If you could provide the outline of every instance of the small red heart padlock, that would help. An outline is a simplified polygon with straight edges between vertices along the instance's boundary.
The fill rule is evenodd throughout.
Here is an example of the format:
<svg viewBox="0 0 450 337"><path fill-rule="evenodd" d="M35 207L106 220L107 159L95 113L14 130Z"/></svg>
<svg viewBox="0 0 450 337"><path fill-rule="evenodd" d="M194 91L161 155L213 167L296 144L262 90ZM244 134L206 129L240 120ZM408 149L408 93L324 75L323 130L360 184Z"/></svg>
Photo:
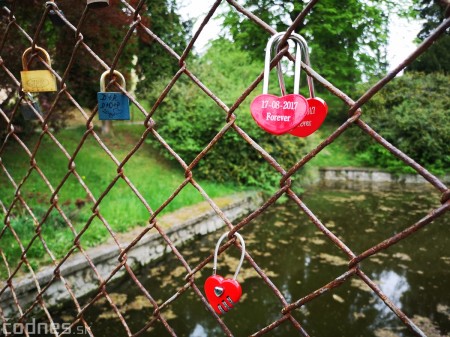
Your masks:
<svg viewBox="0 0 450 337"><path fill-rule="evenodd" d="M242 294L242 288L236 279L242 265L245 254L245 243L242 237L238 232L234 234L240 241L242 250L241 257L233 278L224 278L220 275L216 275L217 263L217 257L220 244L229 233L226 233L221 236L216 245L214 255L213 275L208 277L205 282L204 287L206 297L214 310L219 315L227 312L234 307L237 302L239 301Z"/></svg>
<svg viewBox="0 0 450 337"><path fill-rule="evenodd" d="M303 96L299 94L300 74L301 54L299 45L297 44L294 79L294 94L285 95L284 91L282 97L278 97L274 95L268 94L268 90L270 69L271 51L273 42L279 40L285 33L277 33L270 38L267 44L266 49L264 74L263 89L263 94L257 96L252 102L250 106L250 110L253 118L260 127L267 132L276 135L281 135L289 132L299 125L308 112L308 105L307 101Z"/></svg>
<svg viewBox="0 0 450 337"><path fill-rule="evenodd" d="M307 114L300 124L289 133L293 135L299 137L306 137L318 130L324 121L327 115L328 109L326 102L322 99L317 97L314 97L307 99L309 108Z"/></svg>
<svg viewBox="0 0 450 337"><path fill-rule="evenodd" d="M328 106L324 100L315 96L313 78L308 75L307 78L310 96L307 100L308 104L308 110L306 115L298 126L291 130L289 134L299 137L306 137L318 130L326 118L328 110ZM301 35L293 33L291 38L295 39L301 46L301 49L304 55L305 63L310 67L309 49L306 40ZM281 68L280 64L277 64L277 70L280 87L282 94L285 94L285 87ZM278 44L276 44L276 51L278 48Z"/></svg>

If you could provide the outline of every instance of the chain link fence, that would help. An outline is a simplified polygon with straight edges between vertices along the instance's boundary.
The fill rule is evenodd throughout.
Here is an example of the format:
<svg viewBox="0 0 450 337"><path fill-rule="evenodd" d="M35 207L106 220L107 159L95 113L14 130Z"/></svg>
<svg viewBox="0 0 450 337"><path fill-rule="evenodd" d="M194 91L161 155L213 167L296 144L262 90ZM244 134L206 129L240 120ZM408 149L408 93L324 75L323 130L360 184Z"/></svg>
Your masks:
<svg viewBox="0 0 450 337"><path fill-rule="evenodd" d="M3 217L0 238L1 268L7 271L8 277L0 283L0 321L6 322L1 300L7 293L11 294L18 314L13 321L24 326L34 317L36 310L43 312L48 322L53 323L55 314L44 298L47 290L53 282L62 282L69 297L77 311L76 316L64 330L54 335L62 335L76 325L83 325L87 334L95 336L84 315L96 301L105 297L129 336L145 335L153 325L162 323L169 334L176 337L177 333L165 317L167 308L189 290L196 294L226 336L235 335L223 320L210 306L195 275L212 263L213 253L196 265L190 265L159 223L160 214L184 188L190 185L202 195L229 230L228 240L220 249L219 254L234 246L242 248L234 235L262 214L282 196L288 196L321 232L348 257L348 270L325 284L318 285L317 289L301 298L289 301L253 258L251 252L245 252L245 263L253 268L267 287L279 301L279 316L260 330L254 332L253 336L268 334L281 325L290 324L304 336L309 336L301 321L293 316L295 310L342 285L352 278L358 278L370 287L374 294L417 336L426 336L412 321L380 288L363 270L360 263L371 256L409 237L446 213L450 206L449 189L443 182L390 143L364 122L363 105L430 46L450 25L448 18L408 57L355 101L303 62L301 68L317 82L348 105L348 119L315 148L291 167L284 167L241 128L234 112L264 78L262 72L232 105L228 106L191 71L187 60L198 37L223 1L219 0L212 3L208 13L181 55L170 48L170 41L164 41L142 22L140 13L146 1L142 0L134 7L122 0L123 13L133 18L121 41L117 41L117 53L112 64L107 64L83 39L84 23L89 10L86 6L78 22L69 22L53 1L43 3L40 23L29 32L14 17L14 8L25 6L25 2L15 0L3 3L2 14L8 29L2 32L0 48L0 71L19 88L20 82L3 58L5 43L13 31L28 39L30 46L35 47L50 10L75 34L76 43L70 47L72 55L64 73L57 73L40 60L56 77L60 88L45 116L39 117L40 135L34 147L27 146L13 121L19 110L19 101L10 115L0 109L0 117L6 126L3 131L6 135L0 146L0 171L15 190L12 203L7 205L0 200ZM427 180L441 195L440 206L414 224L358 254L348 246L311 211L293 187L291 179L302 167L349 129L350 125L356 125L367 135ZM130 150L123 160L119 160L94 127L93 122L97 114L97 107L90 112L83 109L73 96L66 80L80 51L87 53L106 70L114 70L131 36L138 29L167 51L167 56L177 61L180 67L149 112L122 86L115 84L146 118L142 123L145 128L141 140ZM193 170L224 135L230 131L234 132L267 162L280 177L280 188L267 198L260 207L235 223L230 220L194 177ZM156 130L153 115L183 73L223 110L223 128L191 163L185 163ZM174 157L185 171L185 179L165 202L158 209L152 209L127 173L124 167L141 147L147 137L153 137ZM152 298L152 290L144 287L127 259L127 254L150 231L157 232L186 270L185 284L162 303ZM107 201L106 196L119 180L124 182L147 210L150 217L147 227L136 235L129 245L123 246L98 206ZM118 272L125 272L135 283L141 293L154 309L146 324L133 331L107 290L107 286ZM117 167L117 175L97 199L75 165L78 153L83 149L88 138L93 138ZM107 277L103 277L82 242L82 238L94 221L100 221L114 240L119 252L115 268ZM67 99L85 120L86 130L76 149L70 151L59 142L57 135L47 124L50 117L55 114L60 99ZM82 253L98 281L98 288L88 303L81 303L74 292L72 285L59 271L74 253ZM75 179L84 190L92 204L92 214L81 231L77 231L58 200L58 194L70 178ZM42 234L42 229L46 224L52 211L57 211L73 234L73 243L62 258L56 258ZM68 161L67 174L58 182L51 182L35 156L45 135ZM21 189L32 174L37 174L51 192L51 199L44 216L36 214L26 196L21 194ZM17 143L29 156L29 167L25 175L19 177L8 169L8 163L1 160L6 148L12 143ZM40 285L33 262L27 255L34 245L42 245L53 267L53 273L47 282ZM16 295L15 283L23 267L27 270L38 292L31 304L23 306ZM23 208L35 225L35 234L28 244L24 244L10 220L18 208ZM17 265L10 265L1 244L6 234L13 236L22 253ZM272 27L233 0L227 0L231 10L236 10L271 35L277 33ZM284 40L302 23L318 0L311 0L287 30ZM280 51L272 60L272 67L285 55L286 51ZM24 335L30 335L25 328ZM21 91L21 99L26 97Z"/></svg>

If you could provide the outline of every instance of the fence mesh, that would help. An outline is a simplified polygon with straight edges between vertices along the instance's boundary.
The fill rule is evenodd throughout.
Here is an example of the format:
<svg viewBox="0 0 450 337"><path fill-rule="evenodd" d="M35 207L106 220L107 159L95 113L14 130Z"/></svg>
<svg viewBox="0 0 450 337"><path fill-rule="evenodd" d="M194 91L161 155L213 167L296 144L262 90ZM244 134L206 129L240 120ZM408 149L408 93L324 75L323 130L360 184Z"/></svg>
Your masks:
<svg viewBox="0 0 450 337"><path fill-rule="evenodd" d="M290 301L257 263L250 252L245 253L245 263L253 268L266 286L279 301L279 313L277 318L252 335L257 336L267 334L281 325L290 324L304 336L309 336L301 321L293 315L294 311L325 293L343 285L351 278L358 278L370 287L374 294L382 300L415 335L426 336L406 314L387 297L373 279L363 271L360 262L405 239L445 213L450 207L449 190L443 182L386 140L365 122L361 107L408 65L424 52L450 25L450 19L446 19L417 48L414 52L355 101L307 65L302 63L303 70L321 85L348 105L349 118L316 147L291 167L284 167L241 128L235 111L263 79L262 72L231 106L227 106L216 93L211 91L191 70L187 60L198 37L223 1L215 1L183 53L179 56L170 46L172 41L163 41L140 17L145 0L140 0L134 7L125 0L121 0L124 15L132 17L132 22L123 33L123 40L117 42L117 52L112 63L108 64L83 39L84 22L90 10L86 7L78 22L69 22L54 2L43 2L40 23L27 31L23 23L17 21L14 15L14 8L25 5L24 1L3 2L2 17L6 25L0 45L0 71L19 88L21 82L10 69L11 65L4 61L5 44L12 33L19 34L29 41L30 46L35 47L51 9L75 35L75 44L66 47L71 50L71 59L63 73L57 73L47 66L55 75L60 88L44 117L39 117L39 136L35 144L29 146L14 123L14 116L19 113L19 101L11 114L0 109L0 117L6 126L2 131L6 134L0 148L0 170L14 190L13 200L8 206L0 201L4 221L0 233L0 245L5 235L12 235L21 252L21 259L15 264L10 264L1 246L1 268L6 270L8 277L0 283L0 300L8 295L12 296L17 316L14 321L25 326L39 308L50 324L54 322L54 311L44 299L46 292L53 283L62 282L77 314L65 332L77 325L83 325L87 334L95 336L84 316L93 303L105 298L129 336L145 334L154 324L162 324L171 336L178 334L166 318L167 308L191 289L203 303L225 335L232 336L233 332L208 304L196 275L212 262L213 253L195 265L189 263L159 223L159 215L183 189L192 186L202 195L229 230L228 242L221 247L220 253L232 246L241 247L233 234L248 226L283 196L288 196L295 204L325 236L348 257L348 270L301 298ZM348 246L309 209L291 183L291 177L313 158L349 129L350 125L357 125L367 135L427 180L441 195L440 206L414 224L358 254ZM66 82L75 60L82 51L92 57L106 70L115 70L131 35L138 30L167 51L167 57L177 61L180 67L149 112L123 87L115 84L130 100L145 117L142 125L145 129L139 142L131 148L123 160L119 160L92 124L98 110L87 111L80 106ZM267 198L260 207L234 224L194 177L193 170L224 135L233 131L267 162L280 177L280 188ZM191 163L187 163L177 154L157 131L153 115L183 73L223 110L223 127ZM149 137L155 139L176 159L185 172L185 179L158 209L152 209L149 202L138 189L124 167ZM186 274L185 283L163 302L155 300L150 289L145 288L127 258L127 254L150 231L157 232L175 257L180 261ZM107 195L119 182L125 183L150 215L148 224L127 246L122 244L100 209L101 204L107 202ZM108 289L108 285L116 274L123 271L128 275L154 310L145 325L132 329ZM77 156L88 141L93 139L103 149L117 169L117 174L99 197L95 197L76 165ZM119 252L115 269L105 277L97 267L82 241L84 234L94 222L100 222L114 240ZM62 99L68 100L84 119L86 127L85 133L74 150L67 149L58 139L57 135L47 124ZM98 282L98 288L88 303L81 303L73 290L73 286L59 271L74 253L81 253L90 266ZM81 231L77 231L58 199L58 193L69 180L76 180L86 193L92 205L92 213ZM57 212L73 234L73 242L62 258L56 258L41 232L53 212ZM53 143L55 147L68 161L67 172L59 182L50 181L46 171L35 157L44 139ZM51 194L50 202L43 216L37 214L22 191L31 175L38 175ZM30 160L27 172L22 176L10 171L8 163L1 160L3 154L11 143L18 144ZM42 245L54 271L43 284L38 281L35 264L28 256L35 245ZM35 234L28 243L21 242L21 235L11 224L11 218L20 207L35 224ZM37 291L31 304L21 305L14 284L24 269L30 276ZM272 27L233 0L227 0L231 10L236 10L271 35L277 33ZM284 39L298 27L319 0L311 0L288 29ZM0 301L0 319L3 323L7 321ZM282 50L274 58L273 65L287 52ZM65 334L60 331L54 335Z"/></svg>

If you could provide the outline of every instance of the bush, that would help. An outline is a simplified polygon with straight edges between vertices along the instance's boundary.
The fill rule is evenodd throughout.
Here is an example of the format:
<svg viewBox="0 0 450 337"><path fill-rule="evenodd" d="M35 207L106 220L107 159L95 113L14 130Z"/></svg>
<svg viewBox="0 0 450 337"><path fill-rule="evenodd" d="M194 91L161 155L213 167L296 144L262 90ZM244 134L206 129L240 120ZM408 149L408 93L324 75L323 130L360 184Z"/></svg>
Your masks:
<svg viewBox="0 0 450 337"><path fill-rule="evenodd" d="M411 72L395 79L363 106L363 114L362 119L386 139L419 163L438 174L446 173L450 164L449 146L450 142L450 103L448 98L450 94L450 76L436 73L429 74L415 73ZM388 152L372 141L368 141L368 137L358 137L355 148L359 157L369 165L378 166L393 170L397 170L404 165Z"/></svg>
<svg viewBox="0 0 450 337"><path fill-rule="evenodd" d="M226 113L188 78L184 74L177 82L154 115L158 131L188 165L207 145L226 124ZM194 177L205 178L219 182L228 182L270 188L277 187L281 176L234 130L230 129L198 164L194 171ZM188 68L217 96L230 108L242 93L263 70L263 62L254 62L246 53L239 50L229 41L221 40L215 42L201 58L194 60L192 65L188 64ZM300 155L306 141L289 135L277 137L267 133L260 129L252 119L249 109L251 100L262 91L257 88L241 105L235 112L237 118L235 123L282 164L292 165ZM159 83L158 88L154 87L149 94L155 101L165 84ZM278 93L276 76L272 74L272 93ZM167 151L162 151L167 158L174 159Z"/></svg>

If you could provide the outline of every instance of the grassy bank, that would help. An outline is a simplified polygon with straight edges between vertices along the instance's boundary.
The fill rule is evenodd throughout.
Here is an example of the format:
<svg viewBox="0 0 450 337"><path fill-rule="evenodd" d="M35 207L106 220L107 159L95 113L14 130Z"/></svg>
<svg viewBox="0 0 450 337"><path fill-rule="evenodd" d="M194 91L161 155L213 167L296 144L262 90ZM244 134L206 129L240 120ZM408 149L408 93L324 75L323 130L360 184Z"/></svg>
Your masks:
<svg viewBox="0 0 450 337"><path fill-rule="evenodd" d="M157 209L176 189L185 179L184 170L178 165L162 159L155 149L156 143L150 136L150 142L144 144L132 157L124 167L124 172L153 210ZM119 179L102 201L99 208L101 214L115 232L124 232L138 225L146 225L150 216L147 209L124 180ZM92 136L89 136L75 158L76 170L91 193L98 200L117 175L117 166ZM81 231L92 215L93 201L89 199L86 191L77 179L71 174L58 193L58 204L73 225L77 233ZM68 159L48 136L44 136L36 156L36 162L52 186L56 189L68 171ZM41 235L54 255L58 258L63 256L73 244L74 235L63 218L57 210L53 208L42 227ZM50 206L51 189L34 169L19 191L39 222L44 218ZM121 162L137 142L145 129L139 125L116 125L112 136L101 138L117 159ZM10 140L2 156L3 164L18 185L29 170L30 159L26 152L14 141ZM24 206L17 201L10 216L12 226L26 248L35 233L36 224L30 217ZM164 214L188 205L196 204L204 200L198 190L188 184L163 211ZM81 237L81 244L85 247L94 246L104 241L110 236L105 226L98 218L94 218L88 229ZM1 240L1 247L11 266L17 265L22 252L11 232L6 229ZM83 127L64 130L56 134L58 140L67 150L70 155L74 153L84 133ZM202 187L210 197L229 195L241 189L235 186L205 181L199 181ZM4 172L0 170L0 201L8 208L13 201L15 196L15 189ZM50 259L38 238L32 245L26 256L34 263L48 263ZM37 141L37 135L24 139L31 152ZM6 276L6 269L1 262L0 276Z"/></svg>
<svg viewBox="0 0 450 337"><path fill-rule="evenodd" d="M153 210L161 206L185 179L184 171L180 165L162 158L158 149L158 142L150 135L148 139L124 166L124 173ZM72 246L75 237L60 213L55 208L46 216L51 204L51 189L34 169L21 188L19 192L35 215L38 222L47 217L41 231L41 236L57 259L63 257ZM123 179L118 179L102 201L99 208L102 216L114 232L125 232L133 227L146 225L150 216L149 212L130 187ZM75 158L76 170L82 180L97 201L117 175L117 166L92 135L89 135ZM58 203L77 233L83 230L93 213L94 202L89 198L87 192L75 176L71 175L58 192ZM296 176L298 183L305 185L317 179L317 168L324 166L359 166L360 164L347 149L346 139L339 138L315 157ZM68 171L69 160L47 135L42 140L36 156L36 162L54 189L61 183ZM101 138L118 161L122 161L139 140L144 130L143 125L115 124L113 135ZM30 160L26 152L15 141L10 140L2 156L3 164L18 185L28 172ZM35 233L37 225L23 205L17 201L10 216L11 223L24 247L28 246ZM93 247L111 237L106 227L98 218L94 217L88 228L83 234L80 240L83 247ZM162 212L162 215L185 206L196 204L204 200L198 190L188 184ZM84 134L85 128L77 126L57 132L56 137L69 154L73 155ZM13 235L9 230L5 230L1 239L1 247L11 266L17 265L22 252ZM232 194L246 188L209 181L199 181L202 188L213 198ZM15 196L15 189L4 172L0 170L0 201L8 208L13 201ZM49 263L50 259L38 237L26 254L35 265ZM325 127L308 138L308 147L300 150L306 153L316 146L335 129L331 127ZM29 148L33 152L38 138L36 134L23 140ZM0 276L6 276L6 268L1 267Z"/></svg>

